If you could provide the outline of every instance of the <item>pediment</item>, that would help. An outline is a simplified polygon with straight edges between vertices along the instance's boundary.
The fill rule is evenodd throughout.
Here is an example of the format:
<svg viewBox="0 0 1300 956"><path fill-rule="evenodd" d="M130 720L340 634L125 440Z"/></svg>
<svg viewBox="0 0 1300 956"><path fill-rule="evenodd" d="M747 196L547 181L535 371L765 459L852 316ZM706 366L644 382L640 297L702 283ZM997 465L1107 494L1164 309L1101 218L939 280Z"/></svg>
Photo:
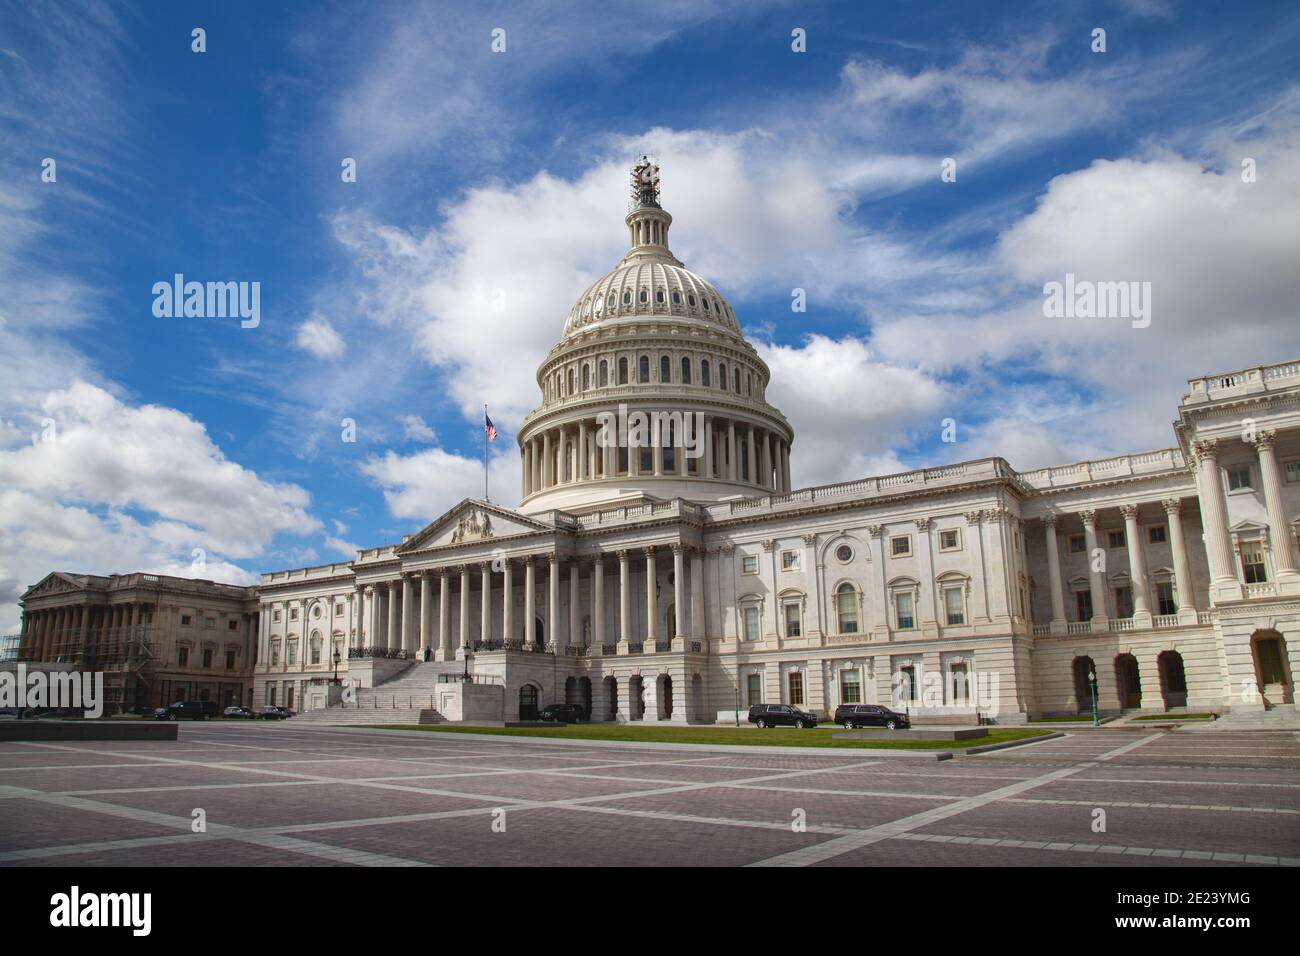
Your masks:
<svg viewBox="0 0 1300 956"><path fill-rule="evenodd" d="M431 548L465 545L543 532L552 532L556 530L553 526L504 508L474 499L466 499L410 537L395 550L397 554L406 554Z"/></svg>
<svg viewBox="0 0 1300 956"><path fill-rule="evenodd" d="M84 583L69 575L59 572L51 572L24 594L24 598L39 597L49 595L82 591L85 587Z"/></svg>

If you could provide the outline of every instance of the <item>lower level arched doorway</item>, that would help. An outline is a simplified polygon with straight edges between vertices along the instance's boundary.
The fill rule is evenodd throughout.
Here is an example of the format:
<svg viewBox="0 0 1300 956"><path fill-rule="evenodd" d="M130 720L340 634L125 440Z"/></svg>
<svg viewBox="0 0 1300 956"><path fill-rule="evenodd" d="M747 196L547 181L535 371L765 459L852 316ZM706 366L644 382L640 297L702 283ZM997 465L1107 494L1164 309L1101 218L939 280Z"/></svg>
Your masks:
<svg viewBox="0 0 1300 956"><path fill-rule="evenodd" d="M611 721L616 721L618 718L618 684L617 679L613 676L606 676L602 682L605 691L606 713L605 719Z"/></svg>
<svg viewBox="0 0 1300 956"><path fill-rule="evenodd" d="M1138 663L1134 655L1126 653L1118 655L1115 659L1115 675L1119 701L1121 709L1134 709L1141 706L1141 687Z"/></svg>
<svg viewBox="0 0 1300 956"><path fill-rule="evenodd" d="M1267 704L1294 703L1292 676L1287 658L1286 641L1278 631L1269 629L1256 631L1251 637L1251 648L1258 688Z"/></svg>
<svg viewBox="0 0 1300 956"><path fill-rule="evenodd" d="M519 720L534 720L538 719L539 701L539 695L538 688L532 684L525 684L519 690Z"/></svg>
<svg viewBox="0 0 1300 956"><path fill-rule="evenodd" d="M1075 658L1072 665L1074 690L1077 710L1082 713L1091 713L1093 704L1090 675L1095 673L1095 666L1091 657L1085 656L1080 656Z"/></svg>
<svg viewBox="0 0 1300 956"><path fill-rule="evenodd" d="M577 694L575 702L582 708L584 720L592 718L593 714L592 684L589 677L584 676L578 679Z"/></svg>
<svg viewBox="0 0 1300 956"><path fill-rule="evenodd" d="M644 694L643 679L638 674L629 678L629 720L641 720L644 716Z"/></svg>
<svg viewBox="0 0 1300 956"><path fill-rule="evenodd" d="M667 674L662 674L657 677L656 696L658 711L658 718L671 721L674 713L673 704L673 681L671 676Z"/></svg>
<svg viewBox="0 0 1300 956"><path fill-rule="evenodd" d="M1187 686L1183 658L1177 651L1168 650L1161 653L1157 659L1159 675L1160 675L1162 697L1166 708L1183 707L1187 706Z"/></svg>

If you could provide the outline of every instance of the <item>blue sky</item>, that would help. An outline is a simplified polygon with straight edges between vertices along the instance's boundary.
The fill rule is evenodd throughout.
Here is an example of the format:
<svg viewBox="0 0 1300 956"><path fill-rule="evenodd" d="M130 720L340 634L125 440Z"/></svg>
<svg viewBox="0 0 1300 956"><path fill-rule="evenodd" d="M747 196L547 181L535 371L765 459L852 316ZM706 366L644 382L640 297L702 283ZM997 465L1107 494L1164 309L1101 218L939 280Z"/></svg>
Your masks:
<svg viewBox="0 0 1300 956"><path fill-rule="evenodd" d="M558 4L274 3L0 4L0 629L17 624L16 595L48 571L162 571L248 582L263 570L348 559L353 548L394 541L481 487L480 406L488 401L503 438L493 446L493 498L513 504L519 477L512 430L537 400L534 368L561 331L569 304L622 254L626 167L644 150L659 157L676 254L723 290L774 373L769 396L794 423L793 474L799 486L1001 453L1019 469L1168 445L1181 389L1188 377L1296 357L1300 246L1300 91L1295 63L1300 17L1292 3L790 3L751 2ZM1152 326L1044 319L1041 286L1065 275L1153 283ZM243 330L234 320L154 317L151 287L179 272L191 279L261 282L261 325ZM940 441L942 419L958 421L958 442ZM342 158L357 159L357 182L341 182ZM807 290L808 312L790 311L793 288ZM207 52L191 51L192 28L206 29ZM956 159L957 181L941 182L940 162ZM342 419L357 422L357 442L340 441ZM807 53L791 51L792 29L806 30ZM1095 27L1106 29L1106 52L1091 51ZM45 157L57 161L55 182L40 179ZM1242 159L1254 161L1257 181L1241 182ZM505 53L490 49L496 27L506 30Z"/></svg>

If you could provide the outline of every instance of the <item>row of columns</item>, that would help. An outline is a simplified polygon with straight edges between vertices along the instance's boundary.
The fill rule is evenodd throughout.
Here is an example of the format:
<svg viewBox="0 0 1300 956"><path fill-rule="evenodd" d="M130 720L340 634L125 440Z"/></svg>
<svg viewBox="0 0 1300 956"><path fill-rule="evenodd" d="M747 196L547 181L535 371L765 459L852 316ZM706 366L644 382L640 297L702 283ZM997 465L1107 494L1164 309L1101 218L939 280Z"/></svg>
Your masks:
<svg viewBox="0 0 1300 956"><path fill-rule="evenodd" d="M531 556L499 562L499 572L488 562L407 574L400 580L362 586L356 597L364 623L353 645L420 653L427 650L443 660L453 659L457 648L471 647L476 641L491 641L494 614L500 613L502 639L531 650L537 647L534 623L537 618L537 565L545 562L548 649L560 654L583 645L583 617L591 615L590 647L598 654L606 644L605 577L607 557L566 558L553 554L539 558ZM671 546L673 566L674 633L678 639L703 638L703 554L676 544ZM632 552L625 550L614 552L618 565L618 608L616 642L619 652L627 653L632 640ZM661 640L656 614L657 548L642 548L646 585L645 617L647 642ZM523 569L523 615L527 630L520 641L514 621L516 564ZM569 620L561 620L562 576L568 563ZM590 584L587 604L581 602L583 566L589 566ZM477 616L471 609L473 578L477 572L479 601ZM450 610L454 599L459 607L457 633L452 633ZM433 586L438 580L437 629L433 628ZM499 590L503 597L498 613L493 595ZM500 589L493 586L496 573L501 576ZM419 604L412 601L418 582Z"/></svg>
<svg viewBox="0 0 1300 956"><path fill-rule="evenodd" d="M1213 592L1216 596L1230 599L1241 597L1241 587L1229 531L1219 460L1220 449L1225 443L1217 439L1194 441L1192 450L1206 538ZM1280 582L1294 581L1298 575L1294 542L1283 499L1283 480L1275 446L1276 432L1262 429L1249 440L1256 452L1268 524L1268 543L1273 556L1274 573Z"/></svg>
<svg viewBox="0 0 1300 956"><path fill-rule="evenodd" d="M1138 522L1138 504L1125 504L1119 508L1125 523L1125 539L1129 560L1129 575L1132 587L1134 619L1149 624L1152 616L1150 597L1141 532ZM1173 556L1178 614L1183 615L1196 613L1189 562L1181 522L1181 499L1171 498L1160 502L1166 514L1170 548ZM1098 547L1096 509L1085 509L1076 513L1084 528L1086 551L1088 558L1090 588L1093 598L1093 626L1098 629L1107 627L1105 604L1106 585L1105 570L1091 558ZM1053 630L1063 630L1067 619L1064 601L1065 592L1061 572L1057 533L1057 524L1062 515L1053 511L1043 517L1048 567Z"/></svg>
<svg viewBox="0 0 1300 956"><path fill-rule="evenodd" d="M639 448L600 442L601 426L597 419L584 419L535 432L521 446L522 484L525 496L561 485L617 477L673 476L718 479L751 484L758 488L783 494L791 489L789 442L778 432L752 423L713 416L686 414L672 421L689 435L668 435L662 419L653 418L652 433ZM688 444L699 453L694 457L688 457L684 446ZM648 464L642 461L643 447L651 453ZM665 446L674 450L671 456L665 455Z"/></svg>
<svg viewBox="0 0 1300 956"><path fill-rule="evenodd" d="M135 633L135 628L143 624L145 612L154 604L122 603L109 606L69 605L42 610L26 611L23 616L19 644L19 659L50 662L77 656L97 650L101 652L120 650Z"/></svg>

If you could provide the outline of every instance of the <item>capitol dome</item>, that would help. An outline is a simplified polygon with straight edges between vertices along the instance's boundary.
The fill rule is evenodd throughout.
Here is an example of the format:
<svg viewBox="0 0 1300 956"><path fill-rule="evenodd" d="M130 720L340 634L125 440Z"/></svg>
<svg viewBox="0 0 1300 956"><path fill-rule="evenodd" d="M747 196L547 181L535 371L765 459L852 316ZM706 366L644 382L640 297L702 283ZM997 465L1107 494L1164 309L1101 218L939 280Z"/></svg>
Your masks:
<svg viewBox="0 0 1300 956"><path fill-rule="evenodd" d="M562 336L537 371L543 403L526 418L518 431L523 473L522 513L556 509L583 512L629 501L683 499L701 503L790 490L789 449L794 437L788 421L764 399L770 371L743 334L733 309L715 286L686 268L671 252L667 240L673 218L659 203L658 167L645 158L633 168L633 198L624 220L631 246L615 267L583 292L567 315Z"/></svg>

